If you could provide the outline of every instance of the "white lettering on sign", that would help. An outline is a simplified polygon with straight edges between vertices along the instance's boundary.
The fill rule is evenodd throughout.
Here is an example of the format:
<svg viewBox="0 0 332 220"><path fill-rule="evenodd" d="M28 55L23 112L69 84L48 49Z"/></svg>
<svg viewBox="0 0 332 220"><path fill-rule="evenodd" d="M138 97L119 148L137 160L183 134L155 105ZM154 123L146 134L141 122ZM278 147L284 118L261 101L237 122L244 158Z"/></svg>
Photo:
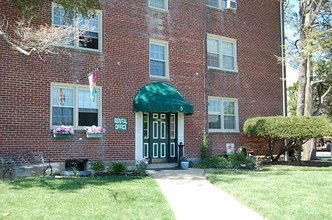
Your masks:
<svg viewBox="0 0 332 220"><path fill-rule="evenodd" d="M127 124L127 119L125 118L114 118L114 123L119 124Z"/></svg>
<svg viewBox="0 0 332 220"><path fill-rule="evenodd" d="M127 130L127 125L123 124L116 124L115 126L115 130Z"/></svg>
<svg viewBox="0 0 332 220"><path fill-rule="evenodd" d="M114 130L126 130L124 131L128 130L128 119L126 118L114 118L113 123L114 121Z"/></svg>

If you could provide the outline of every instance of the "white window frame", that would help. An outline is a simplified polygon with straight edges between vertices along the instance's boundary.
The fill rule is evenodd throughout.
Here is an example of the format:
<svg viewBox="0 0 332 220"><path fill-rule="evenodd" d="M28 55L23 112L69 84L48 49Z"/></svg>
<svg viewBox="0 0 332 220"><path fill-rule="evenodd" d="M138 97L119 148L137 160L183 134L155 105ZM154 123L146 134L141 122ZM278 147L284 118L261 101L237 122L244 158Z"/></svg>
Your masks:
<svg viewBox="0 0 332 220"><path fill-rule="evenodd" d="M60 83L51 83L50 102L50 128L53 129L62 125L52 125L52 107L53 107L52 103L53 91L53 87L56 87L69 88L74 90L73 95L73 125L71 125L74 129L79 130L83 130L85 126L78 126L79 120L79 112L78 93L80 89L89 90L89 86L85 85L72 84ZM95 126L102 126L102 87L96 87L97 91L99 100L94 100L97 101L98 117L98 125Z"/></svg>
<svg viewBox="0 0 332 220"><path fill-rule="evenodd" d="M217 9L224 10L229 9L236 10L237 8L237 0L217 0L217 7L213 6L208 4L208 1L207 3L207 7L215 8ZM231 3L235 3L236 5L235 7L231 7Z"/></svg>
<svg viewBox="0 0 332 220"><path fill-rule="evenodd" d="M216 35L208 34L207 37L206 46L207 44L207 58L208 56L209 51L208 48L208 43L207 43L209 39L218 41L219 57L219 67L209 66L208 62L207 61L208 69L215 69L228 71L233 72L238 72L237 61L237 44L236 39L234 39L226 37ZM234 69L228 69L223 67L223 56L222 43L224 42L231 43L233 44L234 58Z"/></svg>
<svg viewBox="0 0 332 220"><path fill-rule="evenodd" d="M166 41L158 40L154 39L150 39L149 41L149 74L150 78L168 79L169 79L169 55L168 42ZM151 63L150 61L153 60L165 62L165 76L163 76L151 75L150 68ZM165 60L152 59L150 56L150 45L153 44L165 47Z"/></svg>
<svg viewBox="0 0 332 220"><path fill-rule="evenodd" d="M73 19L73 23L75 27L76 31L76 33L74 39L74 46L68 45L56 45L62 47L89 51L102 52L102 29L103 31L102 24L102 11L100 10L95 10L96 15L98 15L98 31L91 31L93 32L97 32L98 34L98 49L96 49L81 47L79 45L79 35L78 37L79 31L79 18L77 17ZM61 6L55 3L52 3L52 26L55 27L60 26L54 24L54 10L56 7L60 7L61 9ZM65 25L62 25L59 27L63 26ZM88 31L90 30L85 30Z"/></svg>
<svg viewBox="0 0 332 220"><path fill-rule="evenodd" d="M217 7L213 6L214 5L209 5L207 1L206 3L208 8L209 7L219 9L221 9L221 0L217 0Z"/></svg>
<svg viewBox="0 0 332 220"><path fill-rule="evenodd" d="M168 0L162 0L164 1L164 5L163 8L158 7L151 5L151 2L154 0L149 0L148 3L149 7L155 9L161 10L164 11L168 11Z"/></svg>
<svg viewBox="0 0 332 220"><path fill-rule="evenodd" d="M218 101L220 104L220 108L221 124L221 128L219 129L210 129L209 127L209 132L239 132L239 122L238 103L238 99L233 98L215 97L209 96L208 99L208 101L212 100L214 101ZM224 126L224 116L223 102L224 102L227 101L234 102L235 104L235 129L225 129ZM210 114L213 115L220 115L218 114ZM209 115L210 115L209 111L208 114Z"/></svg>

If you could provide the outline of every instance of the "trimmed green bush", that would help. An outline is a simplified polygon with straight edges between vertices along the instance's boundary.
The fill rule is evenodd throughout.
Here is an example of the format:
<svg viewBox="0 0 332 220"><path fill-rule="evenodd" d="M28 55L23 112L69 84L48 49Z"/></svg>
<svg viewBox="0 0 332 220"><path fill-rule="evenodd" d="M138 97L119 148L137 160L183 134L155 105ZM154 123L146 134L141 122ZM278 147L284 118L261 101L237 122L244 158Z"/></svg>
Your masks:
<svg viewBox="0 0 332 220"><path fill-rule="evenodd" d="M244 133L249 136L266 137L274 139L283 139L302 138L306 139L315 137L332 136L331 123L324 117L318 117L296 116L289 117L277 116L273 116L271 117L259 117L247 119L244 124L243 129Z"/></svg>
<svg viewBox="0 0 332 220"><path fill-rule="evenodd" d="M273 116L271 117L259 117L247 119L244 124L243 128L244 134L250 137L260 137L265 139L269 148L269 154L272 160L273 161L277 161L282 154L289 150L295 150L299 146L303 144L308 140L312 138L328 136L332 136L332 126L330 122L324 117L319 116L314 117L300 116L285 117L281 116ZM281 149L276 157L273 157L274 143L281 140L288 140L288 145Z"/></svg>
<svg viewBox="0 0 332 220"><path fill-rule="evenodd" d="M112 174L117 175L122 175L126 173L127 169L126 170L126 165L124 163L118 162L113 162L109 168L108 167L108 171Z"/></svg>
<svg viewBox="0 0 332 220"><path fill-rule="evenodd" d="M99 160L97 161L95 161L91 163L91 170L95 172L99 171L103 171L105 168L103 161Z"/></svg>

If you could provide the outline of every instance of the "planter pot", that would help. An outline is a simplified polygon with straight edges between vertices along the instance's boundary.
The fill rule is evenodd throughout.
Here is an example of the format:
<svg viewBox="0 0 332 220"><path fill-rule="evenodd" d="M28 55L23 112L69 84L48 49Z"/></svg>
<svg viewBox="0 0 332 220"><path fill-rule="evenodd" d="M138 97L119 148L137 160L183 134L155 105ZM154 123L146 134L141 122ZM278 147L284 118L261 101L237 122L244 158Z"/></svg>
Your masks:
<svg viewBox="0 0 332 220"><path fill-rule="evenodd" d="M189 162L187 161L181 161L181 163L180 164L182 169L188 169L189 166Z"/></svg>
<svg viewBox="0 0 332 220"><path fill-rule="evenodd" d="M104 134L102 133L86 133L86 137L89 138L103 138Z"/></svg>
<svg viewBox="0 0 332 220"><path fill-rule="evenodd" d="M53 134L54 139L55 138L59 138L66 139L71 138L71 134Z"/></svg>

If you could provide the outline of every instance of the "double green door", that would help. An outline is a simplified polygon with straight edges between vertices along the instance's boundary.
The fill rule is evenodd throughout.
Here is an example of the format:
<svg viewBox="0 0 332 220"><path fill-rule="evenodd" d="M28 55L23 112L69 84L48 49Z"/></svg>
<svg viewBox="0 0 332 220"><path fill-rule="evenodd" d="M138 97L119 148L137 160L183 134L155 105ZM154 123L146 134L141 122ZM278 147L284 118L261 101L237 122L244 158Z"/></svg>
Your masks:
<svg viewBox="0 0 332 220"><path fill-rule="evenodd" d="M176 125L177 123L176 114L156 113L144 113L143 120L143 157L148 158L150 163L167 163L176 162L177 153L176 134Z"/></svg>

